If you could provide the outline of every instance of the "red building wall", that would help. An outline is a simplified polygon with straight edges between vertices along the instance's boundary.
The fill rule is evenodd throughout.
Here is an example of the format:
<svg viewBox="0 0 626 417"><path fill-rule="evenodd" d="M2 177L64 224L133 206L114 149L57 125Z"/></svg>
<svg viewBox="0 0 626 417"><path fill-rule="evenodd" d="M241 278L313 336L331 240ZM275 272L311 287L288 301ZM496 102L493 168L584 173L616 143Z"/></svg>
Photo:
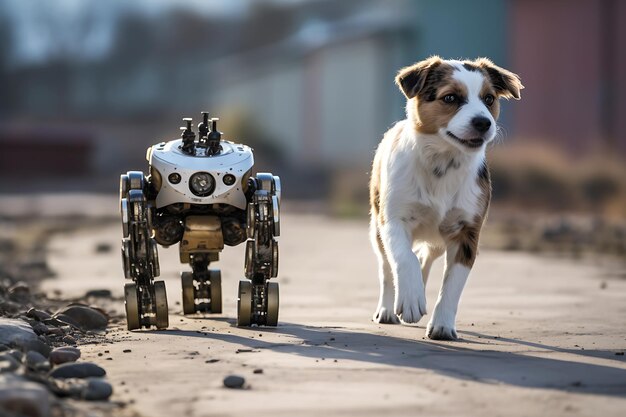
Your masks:
<svg viewBox="0 0 626 417"><path fill-rule="evenodd" d="M511 4L511 25L510 29L511 49L511 68L519 73L525 86L522 104L513 106L513 122L516 133L521 136L554 141L575 153L597 146L608 146L626 151L626 121L624 116L626 108L626 29L622 24L626 19L626 2L619 0L514 0Z"/></svg>

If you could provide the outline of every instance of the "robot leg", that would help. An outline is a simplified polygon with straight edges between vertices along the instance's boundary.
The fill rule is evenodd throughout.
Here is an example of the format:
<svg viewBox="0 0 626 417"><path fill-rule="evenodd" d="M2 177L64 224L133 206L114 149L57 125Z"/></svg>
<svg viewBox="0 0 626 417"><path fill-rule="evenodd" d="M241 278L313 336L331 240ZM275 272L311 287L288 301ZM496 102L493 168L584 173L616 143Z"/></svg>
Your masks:
<svg viewBox="0 0 626 417"><path fill-rule="evenodd" d="M132 171L120 177L120 205L123 229L122 252L122 260L125 277L134 281L125 285L125 299L128 329L132 330L144 327L148 328L153 325L160 329L168 327L168 310L165 283L161 281L154 281L154 277L160 276L157 246L156 242L152 236L151 214L152 210L146 198L146 180L142 172Z"/></svg>
<svg viewBox="0 0 626 417"><path fill-rule="evenodd" d="M217 269L208 269L212 257L218 253L195 253L190 256L190 264L192 268L192 272L181 272L183 308L183 314L193 314L197 312L210 313L222 313L221 278L221 271Z"/></svg>
<svg viewBox="0 0 626 417"><path fill-rule="evenodd" d="M259 325L276 326L278 321L279 301L279 288L278 283L268 281L277 276L279 255L278 250L278 243L275 238L280 235L280 215L279 208L281 191L279 178L270 174L259 174L252 181L255 191L248 203L247 212L247 226L248 240L246 244L245 275L248 280L241 280L239 284L238 315L237 324L241 326Z"/></svg>

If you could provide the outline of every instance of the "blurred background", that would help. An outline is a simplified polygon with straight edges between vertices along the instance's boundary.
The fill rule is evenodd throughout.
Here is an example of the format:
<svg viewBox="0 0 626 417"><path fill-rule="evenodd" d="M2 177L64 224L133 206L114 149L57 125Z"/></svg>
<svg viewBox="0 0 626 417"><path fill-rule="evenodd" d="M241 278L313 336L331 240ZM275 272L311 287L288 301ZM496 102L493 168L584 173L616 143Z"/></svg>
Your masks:
<svg viewBox="0 0 626 417"><path fill-rule="evenodd" d="M494 201L483 244L510 250L552 251L577 255L591 253L626 255L626 30L626 2L618 0L381 0L134 0L80 1L2 0L0 6L0 213L25 214L36 204L53 204L54 196L74 196L86 212L98 210L100 193L110 199L114 217L119 174L131 170L146 170L145 149L152 144L180 136L181 117L194 117L196 124L203 109L220 118L225 137L255 147L258 171L268 170L283 177L284 197L296 207L341 216L366 218L369 165L382 134L404 115L404 98L392 82L397 69L433 54L448 58L487 57L520 75L525 86L520 102L505 103L501 118L502 136L488 152L494 183ZM51 199L18 200L25 195Z"/></svg>

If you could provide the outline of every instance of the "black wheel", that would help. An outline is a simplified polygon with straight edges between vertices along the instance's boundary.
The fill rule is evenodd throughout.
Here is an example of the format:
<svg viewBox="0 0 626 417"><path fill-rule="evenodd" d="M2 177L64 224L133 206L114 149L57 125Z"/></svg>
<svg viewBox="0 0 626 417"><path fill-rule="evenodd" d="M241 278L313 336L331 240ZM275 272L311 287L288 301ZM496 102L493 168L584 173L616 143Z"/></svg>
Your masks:
<svg viewBox="0 0 626 417"><path fill-rule="evenodd" d="M131 270L130 257L130 239L123 239L121 251L122 259L124 274L125 278L129 279L132 278Z"/></svg>
<svg viewBox="0 0 626 417"><path fill-rule="evenodd" d="M221 278L221 272L218 270L210 270L210 312L213 313L218 314L222 313L222 301Z"/></svg>
<svg viewBox="0 0 626 417"><path fill-rule="evenodd" d="M122 222L123 238L128 238L129 236L129 213L128 202L126 198L125 197L120 200L120 207Z"/></svg>
<svg viewBox="0 0 626 417"><path fill-rule="evenodd" d="M246 241L245 259L244 272L246 277L250 277L254 270L254 259L256 254L255 251L255 241L251 240Z"/></svg>
<svg viewBox="0 0 626 417"><path fill-rule="evenodd" d="M238 299L238 303L237 326L242 327L250 326L251 322L252 308L252 283L246 280L242 280L239 282Z"/></svg>
<svg viewBox="0 0 626 417"><path fill-rule="evenodd" d="M274 195L273 197L272 195L272 214L271 212L272 217L273 235L276 237L280 236L280 214L279 201L278 197Z"/></svg>
<svg viewBox="0 0 626 417"><path fill-rule="evenodd" d="M182 296L183 312L185 315L189 314L193 314L196 312L195 299L195 289L193 281L193 272L181 272Z"/></svg>
<svg viewBox="0 0 626 417"><path fill-rule="evenodd" d="M158 277L160 274L160 270L158 254L157 243L153 238L150 238L149 242L150 242L151 261L151 265L152 271L154 277Z"/></svg>
<svg viewBox="0 0 626 417"><path fill-rule="evenodd" d="M248 203L247 208L247 224L246 231L248 239L253 239L255 234L256 228L256 205L252 203Z"/></svg>
<svg viewBox="0 0 626 417"><path fill-rule="evenodd" d="M154 284L155 301L156 309L155 313L156 317L156 325L157 329L165 329L169 326L168 311L168 306L165 283L162 281L156 281Z"/></svg>
<svg viewBox="0 0 626 417"><path fill-rule="evenodd" d="M273 278L278 276L279 254L278 246L278 242L276 240L272 240L271 243L272 256L271 261L270 276Z"/></svg>
<svg viewBox="0 0 626 417"><path fill-rule="evenodd" d="M129 283L124 285L125 301L125 305L127 320L127 324L128 330L133 330L141 328L141 323L138 299L137 288L136 283Z"/></svg>
<svg viewBox="0 0 626 417"><path fill-rule="evenodd" d="M269 282L267 286L267 303L266 326L277 326L278 321L279 305L279 284L275 282Z"/></svg>

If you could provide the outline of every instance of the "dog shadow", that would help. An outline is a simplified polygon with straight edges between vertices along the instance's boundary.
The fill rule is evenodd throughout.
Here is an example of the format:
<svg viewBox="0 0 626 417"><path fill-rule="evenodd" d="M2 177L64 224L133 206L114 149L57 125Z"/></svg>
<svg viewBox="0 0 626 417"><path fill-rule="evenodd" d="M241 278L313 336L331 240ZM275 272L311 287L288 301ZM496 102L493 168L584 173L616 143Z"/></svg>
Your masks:
<svg viewBox="0 0 626 417"><path fill-rule="evenodd" d="M255 350L263 350L321 360L353 361L431 371L449 377L489 384L506 384L519 387L548 389L577 393L626 397L626 369L571 360L546 358L546 352L541 352L542 356L485 349L486 344L479 341L463 339L455 342L444 342L409 339L352 330L340 327L309 326L295 323L281 323L278 327L241 329L250 332L250 337L221 332L199 332L178 330L164 331L159 334L174 334L180 336L209 338L239 345ZM483 339L522 345L530 348L614 360L623 363L623 357L606 350L587 350L583 351L566 349L508 338L496 337L475 332L460 332L460 336L466 335ZM258 337L259 333L281 334L288 337L285 342L269 342ZM234 319L220 319L235 326Z"/></svg>

